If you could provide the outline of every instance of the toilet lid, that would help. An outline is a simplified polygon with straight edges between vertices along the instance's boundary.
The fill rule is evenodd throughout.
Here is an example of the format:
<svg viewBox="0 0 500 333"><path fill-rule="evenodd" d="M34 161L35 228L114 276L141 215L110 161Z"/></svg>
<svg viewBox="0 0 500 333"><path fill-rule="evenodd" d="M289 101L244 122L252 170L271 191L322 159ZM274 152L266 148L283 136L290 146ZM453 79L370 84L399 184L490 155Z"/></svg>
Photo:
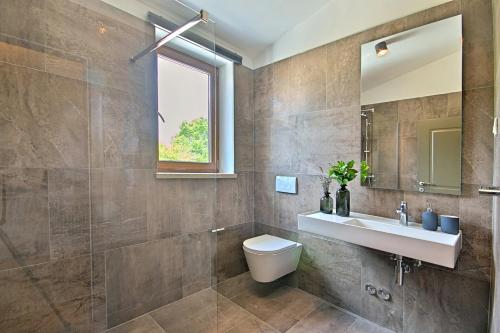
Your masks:
<svg viewBox="0 0 500 333"><path fill-rule="evenodd" d="M248 239L243 242L243 246L250 251L260 253L272 254L282 252L286 250L296 246L297 242L295 242L266 234L260 236Z"/></svg>

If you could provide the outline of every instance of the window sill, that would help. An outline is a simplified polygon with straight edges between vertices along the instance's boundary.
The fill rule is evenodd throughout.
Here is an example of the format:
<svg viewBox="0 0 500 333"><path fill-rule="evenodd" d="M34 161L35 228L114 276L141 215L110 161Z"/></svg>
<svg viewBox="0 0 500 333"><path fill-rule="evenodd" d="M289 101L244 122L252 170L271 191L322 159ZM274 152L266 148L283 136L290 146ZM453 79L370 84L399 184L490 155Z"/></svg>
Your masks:
<svg viewBox="0 0 500 333"><path fill-rule="evenodd" d="M237 174L233 173L184 173L164 172L156 172L156 179L225 179L229 178L232 179L237 178Z"/></svg>

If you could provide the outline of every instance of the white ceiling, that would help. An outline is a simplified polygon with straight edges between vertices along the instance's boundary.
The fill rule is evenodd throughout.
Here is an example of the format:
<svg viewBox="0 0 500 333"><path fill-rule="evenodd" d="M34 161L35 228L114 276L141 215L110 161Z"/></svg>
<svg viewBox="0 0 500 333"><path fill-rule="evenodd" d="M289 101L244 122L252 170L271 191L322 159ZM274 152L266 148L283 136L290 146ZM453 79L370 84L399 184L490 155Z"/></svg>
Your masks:
<svg viewBox="0 0 500 333"><path fill-rule="evenodd" d="M209 13L209 17L215 21L215 32L216 38L234 45L251 57L255 57L293 27L314 13L331 0L313 0L301 1L279 0L254 1L244 0L183 0L182 2L197 11L204 9ZM166 11L173 12L178 11L180 4L172 0L142 0Z"/></svg>
<svg viewBox="0 0 500 333"><path fill-rule="evenodd" d="M193 28L193 31L212 40L215 25L215 38L217 43L242 55L244 65L254 69L291 56L392 20L447 2L452 0L285 0L101 0L107 3L145 20L148 11L152 11L179 24L183 23L201 9L206 10L215 24L199 25Z"/></svg>

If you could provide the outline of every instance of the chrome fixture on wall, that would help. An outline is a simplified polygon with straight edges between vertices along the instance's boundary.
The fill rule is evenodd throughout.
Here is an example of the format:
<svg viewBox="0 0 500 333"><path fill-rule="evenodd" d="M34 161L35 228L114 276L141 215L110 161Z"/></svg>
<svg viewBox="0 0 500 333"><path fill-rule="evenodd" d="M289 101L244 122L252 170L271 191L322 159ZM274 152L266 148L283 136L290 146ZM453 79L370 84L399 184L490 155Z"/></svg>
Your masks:
<svg viewBox="0 0 500 333"><path fill-rule="evenodd" d="M372 142L370 138L370 132L372 125L373 118L373 114L376 110L373 108L361 109L361 116L363 129L362 138L363 143L362 144L362 158L366 161L368 165L372 166L372 155L371 146ZM373 173L369 170L369 174L366 181L366 184L371 187L373 183L375 177Z"/></svg>
<svg viewBox="0 0 500 333"><path fill-rule="evenodd" d="M391 298L390 290L389 292L387 289L382 288L378 288L373 285L374 284L368 283L365 286L365 290L369 295L373 296L378 297L385 301L389 301Z"/></svg>
<svg viewBox="0 0 500 333"><path fill-rule="evenodd" d="M481 186L478 191L479 191L479 194L498 195L500 195L500 187L496 186Z"/></svg>
<svg viewBox="0 0 500 333"><path fill-rule="evenodd" d="M413 271L419 268L422 264L420 260L411 259L405 258L400 255L393 255L390 259L396 262L395 269L395 281L398 286L402 286L404 279L404 275Z"/></svg>
<svg viewBox="0 0 500 333"><path fill-rule="evenodd" d="M174 31L171 32L164 37L155 42L145 49L134 56L130 58L130 62L134 63L141 58L146 55L156 50L170 41L184 32L201 22L208 23L208 14L205 10L201 10L199 14Z"/></svg>

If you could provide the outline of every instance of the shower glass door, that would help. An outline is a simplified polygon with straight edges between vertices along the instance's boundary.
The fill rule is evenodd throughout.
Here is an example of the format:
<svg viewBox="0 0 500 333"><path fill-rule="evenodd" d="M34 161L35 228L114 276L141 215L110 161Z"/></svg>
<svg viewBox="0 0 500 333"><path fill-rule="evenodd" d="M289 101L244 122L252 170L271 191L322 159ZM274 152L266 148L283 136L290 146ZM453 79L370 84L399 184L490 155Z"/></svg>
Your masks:
<svg viewBox="0 0 500 333"><path fill-rule="evenodd" d="M218 322L217 268L219 215L219 181L213 178L197 179L160 179L157 174L160 157L173 163L184 161L201 164L218 160L213 148L217 143L216 121L207 108L217 105L218 88L215 74L219 65L215 56L215 22L200 23L183 34L187 38L202 37L203 47L184 39L176 38L162 47L204 64L205 72L174 59L169 61L163 84L159 85L157 52L149 53L132 63L130 59L167 33L150 23L152 17L180 26L200 13L174 1L137 1L130 7L122 1L76 0L0 1L0 324L0 332L101 332L121 324L153 332L161 326L167 331L192 331L217 332Z"/></svg>

